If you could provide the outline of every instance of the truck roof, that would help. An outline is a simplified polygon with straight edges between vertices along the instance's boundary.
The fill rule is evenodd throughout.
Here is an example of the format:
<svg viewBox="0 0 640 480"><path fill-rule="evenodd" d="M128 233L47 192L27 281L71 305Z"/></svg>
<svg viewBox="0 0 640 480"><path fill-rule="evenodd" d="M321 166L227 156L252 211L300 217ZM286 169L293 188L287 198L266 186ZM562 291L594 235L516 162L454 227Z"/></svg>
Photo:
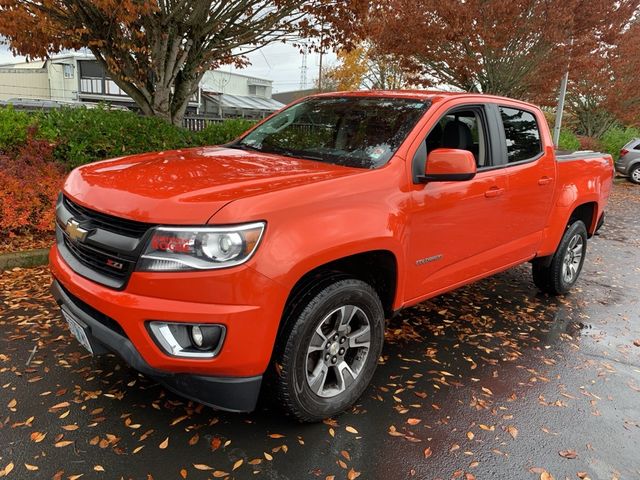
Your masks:
<svg viewBox="0 0 640 480"><path fill-rule="evenodd" d="M503 102L515 102L526 105L533 108L539 108L533 104L519 100L501 96L487 94L467 92L456 92L433 90L427 90L411 89L409 90L375 90L347 91L320 93L316 94L304 98L315 97L352 96L364 97L405 98L429 100L434 103L453 97L465 97Z"/></svg>

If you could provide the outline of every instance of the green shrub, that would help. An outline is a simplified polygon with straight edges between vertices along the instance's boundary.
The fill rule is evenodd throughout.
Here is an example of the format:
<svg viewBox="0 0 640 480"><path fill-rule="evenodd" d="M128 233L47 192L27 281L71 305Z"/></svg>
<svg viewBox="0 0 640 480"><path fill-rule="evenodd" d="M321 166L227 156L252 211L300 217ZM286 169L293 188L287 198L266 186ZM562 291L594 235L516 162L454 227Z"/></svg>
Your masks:
<svg viewBox="0 0 640 480"><path fill-rule="evenodd" d="M601 141L602 146L605 152L610 154L615 159L619 158L620 151L624 145L634 138L640 138L640 129L632 127L624 127L616 126L611 128L602 136Z"/></svg>
<svg viewBox="0 0 640 480"><path fill-rule="evenodd" d="M143 117L129 111L109 110L106 106L93 109L78 108L74 109L62 109L38 114L41 136L55 143L54 157L71 168L97 160L151 151L159 151L194 146L194 134L188 130L171 125L158 118Z"/></svg>
<svg viewBox="0 0 640 480"><path fill-rule="evenodd" d="M563 150L574 151L580 149L580 142L577 136L572 132L568 130L562 129L560 133L558 149Z"/></svg>
<svg viewBox="0 0 640 480"><path fill-rule="evenodd" d="M24 112L14 110L12 106L0 108L0 151L5 151L10 149L15 146L23 144L27 138L27 132L34 119Z"/></svg>
<svg viewBox="0 0 640 480"><path fill-rule="evenodd" d="M196 134L197 142L201 145L218 145L230 142L238 137L254 125L256 121L252 121L244 119L230 119L220 123L213 123L209 125L204 129Z"/></svg>

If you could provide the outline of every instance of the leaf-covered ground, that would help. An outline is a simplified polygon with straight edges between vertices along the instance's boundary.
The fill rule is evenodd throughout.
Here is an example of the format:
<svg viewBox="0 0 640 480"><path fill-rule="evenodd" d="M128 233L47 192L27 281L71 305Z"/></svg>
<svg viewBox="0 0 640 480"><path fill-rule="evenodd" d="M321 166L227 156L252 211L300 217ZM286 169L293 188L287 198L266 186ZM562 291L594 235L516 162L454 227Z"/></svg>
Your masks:
<svg viewBox="0 0 640 480"><path fill-rule="evenodd" d="M601 235L591 242L581 281L571 295L555 299L539 294L531 282L529 267L525 265L410 309L390 322L384 354L372 384L357 406L341 417L315 425L298 425L285 418L265 400L254 414L223 414L175 396L134 371L114 357L91 358L70 336L48 292L50 278L45 268L3 272L0 277L0 477L58 479L203 479L207 478L334 479L594 479L640 479L640 215L640 188L618 179L612 196L608 222Z"/></svg>

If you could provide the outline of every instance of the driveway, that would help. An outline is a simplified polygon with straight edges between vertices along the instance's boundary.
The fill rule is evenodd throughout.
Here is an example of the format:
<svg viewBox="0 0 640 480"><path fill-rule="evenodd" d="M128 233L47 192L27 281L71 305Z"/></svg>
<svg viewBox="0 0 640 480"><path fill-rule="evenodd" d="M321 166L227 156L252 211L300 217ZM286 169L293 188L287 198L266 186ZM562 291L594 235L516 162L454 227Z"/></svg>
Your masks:
<svg viewBox="0 0 640 480"><path fill-rule="evenodd" d="M69 334L47 290L51 280L45 268L5 271L0 278L0 478L108 479L255 478L280 479L544 479L640 479L640 188L617 179L605 228L590 244L585 267L576 289L567 297L553 298L540 294L533 285L528 264L416 306L390 321L383 357L372 384L356 407L338 418L315 425L299 425L283 417L265 394L259 410L252 414L225 414L179 398L132 370L116 357L91 358Z"/></svg>

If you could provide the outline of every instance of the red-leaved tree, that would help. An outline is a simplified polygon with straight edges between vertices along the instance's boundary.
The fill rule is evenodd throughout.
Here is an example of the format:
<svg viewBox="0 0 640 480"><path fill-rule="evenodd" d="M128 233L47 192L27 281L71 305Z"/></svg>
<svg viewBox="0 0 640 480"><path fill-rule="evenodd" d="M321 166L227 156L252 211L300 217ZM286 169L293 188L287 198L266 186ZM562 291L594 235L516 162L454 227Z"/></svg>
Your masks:
<svg viewBox="0 0 640 480"><path fill-rule="evenodd" d="M327 47L334 43L349 44L354 16L351 2L347 0L241 0L225 1L201 0L1 0L0 5L0 34L6 38L13 52L31 57L42 57L66 49L89 48L117 85L133 99L145 114L158 116L176 124L180 124L191 96L196 92L199 82L206 71L228 63L245 64L246 60L237 47L248 47L243 54L275 41L311 37L311 45Z"/></svg>

